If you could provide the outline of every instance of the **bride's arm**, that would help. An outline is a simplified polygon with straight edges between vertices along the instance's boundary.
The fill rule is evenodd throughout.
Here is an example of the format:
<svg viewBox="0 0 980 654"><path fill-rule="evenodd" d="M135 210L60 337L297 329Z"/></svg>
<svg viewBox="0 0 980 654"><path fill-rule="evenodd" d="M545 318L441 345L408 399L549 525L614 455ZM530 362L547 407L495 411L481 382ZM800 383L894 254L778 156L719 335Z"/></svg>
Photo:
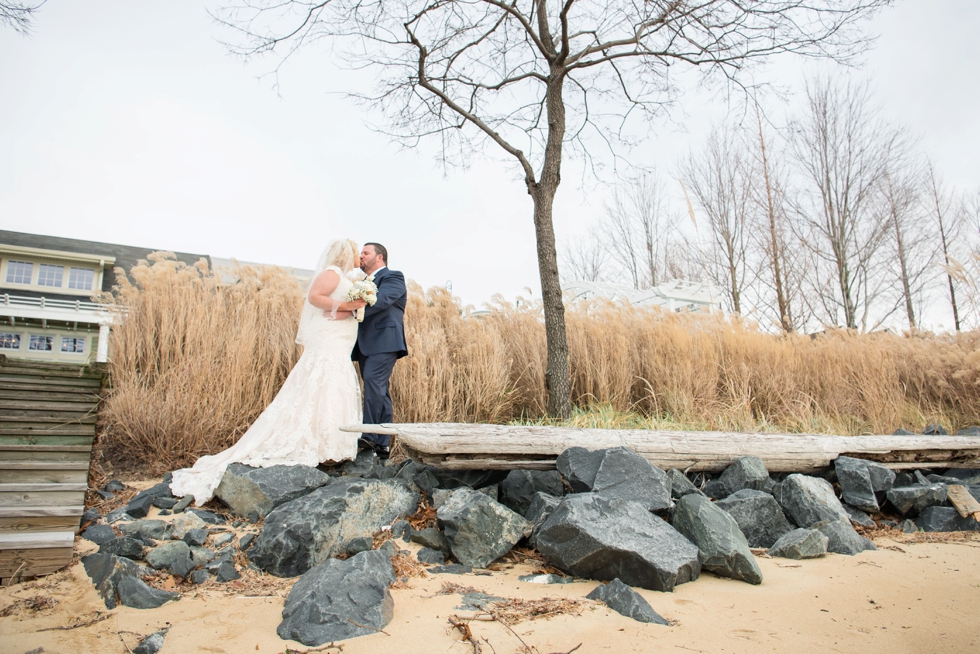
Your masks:
<svg viewBox="0 0 980 654"><path fill-rule="evenodd" d="M339 274L331 270L325 270L312 282L308 295L308 300L315 307L324 310L324 316L334 319L343 319L351 316L356 309L364 305L363 301L345 302L331 298L330 294L335 291L340 281Z"/></svg>

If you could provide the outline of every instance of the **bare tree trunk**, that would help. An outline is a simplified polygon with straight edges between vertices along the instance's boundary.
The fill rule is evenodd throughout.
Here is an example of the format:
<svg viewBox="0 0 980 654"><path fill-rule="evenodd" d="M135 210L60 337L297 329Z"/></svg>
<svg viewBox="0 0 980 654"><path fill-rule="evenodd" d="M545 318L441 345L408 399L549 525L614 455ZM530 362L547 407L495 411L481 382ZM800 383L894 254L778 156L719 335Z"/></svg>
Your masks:
<svg viewBox="0 0 980 654"><path fill-rule="evenodd" d="M897 221L894 222L898 258L900 265L900 271L907 317L910 329L914 330L917 326L912 301L912 295L909 280L909 273L905 245Z"/></svg>
<svg viewBox="0 0 980 654"><path fill-rule="evenodd" d="M770 255L781 327L787 333L794 331L794 326L790 306L783 279L782 262L784 255L782 243L777 226L776 211L765 140L762 128L761 116L757 107L757 118L762 170L766 195L766 212L768 220L770 235Z"/></svg>
<svg viewBox="0 0 980 654"><path fill-rule="evenodd" d="M950 245L959 235L959 221L952 203L952 199L943 187L943 182L938 178L934 168L930 163L928 170L929 193L938 226L943 258L943 263L946 268L946 274L955 328L957 332L961 331L961 324L953 277L950 273L950 267L952 263L950 252Z"/></svg>
<svg viewBox="0 0 980 654"><path fill-rule="evenodd" d="M571 389L566 326L558 268L553 221L553 202L560 180L561 157L565 128L565 110L562 97L563 78L559 72L551 76L546 98L548 121L548 135L543 167L536 184L533 179L527 179L528 189L534 203L534 220L539 270L544 310L548 360L545 380L548 391L548 415L555 418L566 419L571 417Z"/></svg>

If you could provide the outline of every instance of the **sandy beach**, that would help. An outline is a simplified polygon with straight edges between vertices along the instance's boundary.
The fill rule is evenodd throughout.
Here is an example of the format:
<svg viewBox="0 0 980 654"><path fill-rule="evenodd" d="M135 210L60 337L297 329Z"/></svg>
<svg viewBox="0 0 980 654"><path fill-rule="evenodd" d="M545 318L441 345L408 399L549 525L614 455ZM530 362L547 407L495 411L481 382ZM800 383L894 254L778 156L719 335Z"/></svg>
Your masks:
<svg viewBox="0 0 980 654"><path fill-rule="evenodd" d="M469 620L470 628L485 654L577 652L744 652L775 651L826 652L972 652L980 648L976 609L980 600L980 534L906 535L893 532L875 538L879 550L852 557L833 554L802 562L758 556L765 580L759 587L706 574L668 594L638 589L656 611L671 622L671 626L643 625L587 600L567 614L520 622L510 627L495 621ZM0 651L11 654L46 653L129 652L144 636L170 626L162 653L204 652L223 653L307 651L313 649L275 635L283 603L293 581L246 575L242 581L185 588L181 599L150 611L120 607L108 612L79 562L49 577L0 589ZM434 574L409 579L406 588L393 588L394 618L382 633L346 640L322 651L342 651L346 654L472 652L473 648L449 622L449 616L476 616L453 588L468 587L500 598L583 600L598 582L545 585L518 581L536 569L532 562L499 565L497 571L460 575ZM96 545L77 538L78 554L96 551ZM61 629L106 616L96 623L72 629ZM413 552L419 546L397 543Z"/></svg>

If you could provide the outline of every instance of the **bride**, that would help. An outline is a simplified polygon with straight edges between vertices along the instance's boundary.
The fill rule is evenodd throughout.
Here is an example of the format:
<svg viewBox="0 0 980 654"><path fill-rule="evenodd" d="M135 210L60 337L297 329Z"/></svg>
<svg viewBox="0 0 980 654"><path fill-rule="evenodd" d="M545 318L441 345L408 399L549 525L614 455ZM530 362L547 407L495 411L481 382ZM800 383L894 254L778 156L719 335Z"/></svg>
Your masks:
<svg viewBox="0 0 980 654"><path fill-rule="evenodd" d="M345 299L352 284L347 275L359 264L359 248L352 240L339 240L330 244L321 256L302 311L296 342L305 346L303 353L273 401L234 445L217 455L201 457L192 468L174 471L170 488L176 497L191 495L199 506L211 498L228 465L237 462L250 466L297 465L316 466L319 462L352 459L357 455L357 434L340 432L340 425L361 423L361 401L359 384L351 359L351 353L357 337L357 324L352 313L364 305L363 299L348 303Z"/></svg>

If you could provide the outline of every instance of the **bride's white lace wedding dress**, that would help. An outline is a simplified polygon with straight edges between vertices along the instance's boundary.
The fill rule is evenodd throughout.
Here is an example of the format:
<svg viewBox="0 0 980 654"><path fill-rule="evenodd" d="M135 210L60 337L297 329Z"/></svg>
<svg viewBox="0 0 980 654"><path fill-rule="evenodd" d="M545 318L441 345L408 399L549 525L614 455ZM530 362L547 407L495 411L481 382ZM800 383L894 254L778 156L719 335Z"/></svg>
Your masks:
<svg viewBox="0 0 980 654"><path fill-rule="evenodd" d="M202 504L211 498L229 464L236 462L255 467L279 465L315 465L326 460L339 461L356 457L358 434L341 432L339 426L361 423L361 401L359 384L351 359L351 353L357 337L357 322L352 318L332 320L306 301L300 335L306 348L274 400L234 445L219 454L201 457L192 468L175 471L170 486L174 496L194 495L196 505ZM344 301L352 283L338 267L327 267L341 276L338 286L330 295L333 300Z"/></svg>

